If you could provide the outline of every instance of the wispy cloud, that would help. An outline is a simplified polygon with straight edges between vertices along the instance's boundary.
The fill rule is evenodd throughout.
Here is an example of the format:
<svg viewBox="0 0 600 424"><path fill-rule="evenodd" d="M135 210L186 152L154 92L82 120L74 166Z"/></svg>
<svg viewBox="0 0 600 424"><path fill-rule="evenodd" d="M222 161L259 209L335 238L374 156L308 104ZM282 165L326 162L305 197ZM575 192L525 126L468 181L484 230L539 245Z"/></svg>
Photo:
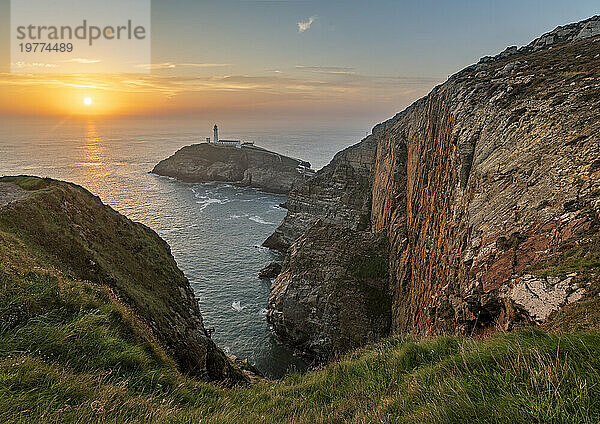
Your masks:
<svg viewBox="0 0 600 424"><path fill-rule="evenodd" d="M102 61L98 59L77 58L76 58L73 58L64 62L70 62L84 64L90 64L99 63Z"/></svg>
<svg viewBox="0 0 600 424"><path fill-rule="evenodd" d="M233 64L225 63L182 63L177 66L190 67L208 68L213 67L221 67L230 66Z"/></svg>
<svg viewBox="0 0 600 424"><path fill-rule="evenodd" d="M196 92L254 92L327 96L336 93L363 92L373 96L378 89L385 95L397 92L402 92L415 86L424 88L431 87L438 82L439 78L415 77L372 76L352 73L342 74L315 74L315 77L278 73L268 75L228 75L203 77L178 75L178 76L142 75L125 77L117 75L107 75L100 79L93 75L83 75L79 74L59 75L0 74L0 86L35 86L91 88L120 92L137 93L161 93L170 97L183 93Z"/></svg>
<svg viewBox="0 0 600 424"><path fill-rule="evenodd" d="M150 70L159 70L172 69L186 67L199 68L203 68L222 67L231 66L231 64L225 63L181 63L163 62L165 63L143 64L138 66L138 67Z"/></svg>
<svg viewBox="0 0 600 424"><path fill-rule="evenodd" d="M302 33L309 29L313 23L318 17L316 16L311 16L308 20L299 22L297 24L299 33Z"/></svg>
<svg viewBox="0 0 600 424"><path fill-rule="evenodd" d="M14 69L18 69L39 68L56 68L57 66L58 65L49 63L31 62L22 62L18 61L20 62L15 62L11 63L11 67Z"/></svg>
<svg viewBox="0 0 600 424"><path fill-rule="evenodd" d="M137 67L149 70L157 70L172 69L176 68L176 64L170 62L167 62L163 63L143 64L137 65Z"/></svg>
<svg viewBox="0 0 600 424"><path fill-rule="evenodd" d="M317 73L339 75L350 75L356 73L354 69L355 68L347 67L323 66L315 66L297 65L296 69L304 71L308 71Z"/></svg>
<svg viewBox="0 0 600 424"><path fill-rule="evenodd" d="M0 73L0 111L16 111L13 93L19 93L19 98L34 99L46 89L85 89L86 93L91 90L119 95L114 99L126 99L121 104L139 105L139 99L144 99L144 106L135 106L135 111L143 110L166 114L168 110L189 111L193 109L254 110L263 107L278 111L306 107L312 111L315 104L334 108L365 108L367 104L389 112L405 106L431 89L435 84L440 82L439 78L363 75L348 68L336 67L302 66L298 68L278 69L253 75L211 75L158 73L148 74L108 74L104 75L84 74L34 74ZM28 103L23 99L20 108L29 108ZM36 105L38 100L26 100Z"/></svg>

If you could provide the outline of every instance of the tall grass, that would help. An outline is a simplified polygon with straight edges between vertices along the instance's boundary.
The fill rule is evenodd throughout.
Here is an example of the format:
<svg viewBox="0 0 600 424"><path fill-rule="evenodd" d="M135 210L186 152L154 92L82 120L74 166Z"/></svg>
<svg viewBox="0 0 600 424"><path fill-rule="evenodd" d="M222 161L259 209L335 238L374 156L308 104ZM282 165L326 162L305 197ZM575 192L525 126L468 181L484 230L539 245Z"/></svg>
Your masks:
<svg viewBox="0 0 600 424"><path fill-rule="evenodd" d="M558 335L530 329L511 334L501 334L486 340L446 337L423 339L396 337L357 351L326 367L303 375L293 374L278 382L264 382L248 388L225 389L185 378L129 312L115 301L105 289L82 282L69 282L53 277L30 274L17 278L4 273L2 277L13 292L3 294L0 306L0 319L4 324L0 339L0 422L32 423L61 422L122 422L293 423L393 422L454 423L475 422L498 423L597 423L600 419L600 334L593 332ZM26 311L7 325L4 317L21 309ZM31 298L20 297L15 291L21 284L31 294Z"/></svg>

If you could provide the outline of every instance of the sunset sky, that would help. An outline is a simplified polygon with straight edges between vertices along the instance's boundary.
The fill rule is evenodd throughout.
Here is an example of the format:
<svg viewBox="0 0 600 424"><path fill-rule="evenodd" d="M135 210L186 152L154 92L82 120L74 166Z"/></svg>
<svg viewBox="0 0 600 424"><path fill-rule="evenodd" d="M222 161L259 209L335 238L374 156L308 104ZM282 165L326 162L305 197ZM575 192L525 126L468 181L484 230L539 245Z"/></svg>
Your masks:
<svg viewBox="0 0 600 424"><path fill-rule="evenodd" d="M0 114L198 115L214 116L221 115L287 119L292 116L325 119L348 118L364 116L382 119L392 115L423 95L451 74L489 54L496 54L509 45L522 45L558 25L580 20L600 12L598 0L416 1L219 1L211 2L187 0L152 2L152 61L150 74L62 75L10 74L9 31L10 25L9 0L0 0ZM86 96L94 101L90 106L82 102Z"/></svg>

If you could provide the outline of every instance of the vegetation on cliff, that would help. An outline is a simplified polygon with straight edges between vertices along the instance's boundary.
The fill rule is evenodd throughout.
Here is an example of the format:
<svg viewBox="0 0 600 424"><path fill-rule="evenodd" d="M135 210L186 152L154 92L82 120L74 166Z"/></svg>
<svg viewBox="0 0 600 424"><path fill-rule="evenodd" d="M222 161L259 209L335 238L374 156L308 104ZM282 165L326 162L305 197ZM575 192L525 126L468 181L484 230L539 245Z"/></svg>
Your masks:
<svg viewBox="0 0 600 424"><path fill-rule="evenodd" d="M317 219L356 231L387 232L389 249L388 263L391 333L483 335L496 330L507 331L525 325L544 322L552 313L572 303L597 296L600 273L600 96L599 66L600 16L559 27L521 48L511 47L494 57L486 57L459 72L394 117L376 126L370 136L339 154L313 178L290 192L286 219L263 245L294 255L293 246L306 235ZM311 273L320 274L316 266L328 267L331 262L356 262L351 251L342 259L335 239L320 249L331 252L331 261L325 259L309 264ZM305 290L305 299L294 293L297 303L308 302L314 292ZM348 303L337 314L353 313L355 305ZM298 282L303 283L303 269L294 269ZM318 283L330 287L334 281L325 279ZM306 323L295 321L300 328Z"/></svg>
<svg viewBox="0 0 600 424"><path fill-rule="evenodd" d="M3 273L1 277L9 279L0 297L0 316L4 317L7 310L20 310L19 320L0 330L0 422L12 423L95 422L183 423L187 422L226 423L283 423L403 422L444 423L483 422L494 423L596 423L600 418L600 358L595 354L600 348L600 332L590 331L567 335L550 334L531 330L499 335L483 341L452 337L417 340L409 337L396 337L355 352L324 368L304 375L293 374L278 382L263 382L248 388L225 389L184 377L153 340L152 336L129 311L117 303L105 287L32 273L16 276ZM600 310L596 304L591 311Z"/></svg>
<svg viewBox="0 0 600 424"><path fill-rule="evenodd" d="M521 48L511 47L494 57L487 57L457 73L422 99L372 131L379 140L373 188L373 212L371 218L374 229L387 229L390 236L393 331L432 334L450 332L466 334L511 329L532 322L543 323L552 311L595 294L593 287L600 274L597 237L600 232L600 156L600 99L593 95L600 89L598 47L600 40L600 16L557 28Z"/></svg>
<svg viewBox="0 0 600 424"><path fill-rule="evenodd" d="M600 348L600 308L597 299L572 305L553 315L546 327L551 333L528 329L483 340L454 337L423 339L396 337L354 352L323 368L304 375L293 374L278 382L262 382L247 388L227 389L187 377L148 323L155 309L132 309L118 294L143 287L106 284L94 274L105 275L102 270L86 271L87 261L72 262L73 256L90 255L104 245L103 254L92 258L109 261L114 272L121 276L134 256L111 256L112 244L95 233L115 230L97 209L94 214L99 222L94 232L86 232L81 224L85 221L68 220L56 208L66 208L83 220L87 216L84 207L103 208L109 216L118 215L77 186L34 178L1 179L31 191L0 209L0 422L12 423L95 422L181 423L186 422L229 423L265 423L400 422L448 423L478 420L491 423L516 422L555 422L592 423L600 420L600 359L595 354ZM372 265L358 262L352 272L367 279L384 276L378 260ZM124 230L130 225L139 228L140 242L157 237L139 225L122 221L120 231L111 232L113 239L132 235ZM152 292L146 292L148 303L161 302ZM163 252L153 258L170 268ZM580 331L575 334L560 334L565 329ZM165 245L152 243L159 253ZM166 306L159 309L171 320ZM75 248L84 242L89 250Z"/></svg>
<svg viewBox="0 0 600 424"><path fill-rule="evenodd" d="M167 244L153 231L120 215L82 188L71 184L31 177L6 177L0 179L0 185L16 187L27 192L25 196L0 208L0 236L3 242L0 248L0 264L2 268L5 291L12 286L8 283L30 284L34 290L45 281L54 286L57 297L61 292L61 282L108 289L115 299L143 319L144 324L150 328L159 342L175 360L182 372L205 379L235 382L246 380L229 362L224 354L207 336L196 300L186 278L178 268ZM8 309L0 321L3 325L20 316L21 310L17 308L13 314ZM27 277L33 271L35 275Z"/></svg>
<svg viewBox="0 0 600 424"><path fill-rule="evenodd" d="M362 149L341 156L339 181L363 194L344 211L350 226L343 229L310 212L316 204L323 211L335 211L336 190L320 186L314 203L300 204L286 237L309 225L314 237L302 237L294 245L275 287L282 292L298 282L289 272L306 277L300 292L313 293L316 281L333 284L332 298L350 286L361 296L358 306L391 318L396 331L469 333L479 337L453 336L422 337L395 336L357 350L318 370L234 389L210 384L194 377L224 381L229 385L246 380L207 336L189 284L171 257L168 246L154 232L115 213L79 186L28 177L0 179L6 198L0 200L0 422L21 423L83 422L334 423L352 422L493 423L596 423L600 421L600 305L598 238L600 217L598 147L597 23L595 19L555 30L520 51L515 48L455 75L448 84L374 131L379 139L376 158L347 160ZM489 335L489 328L515 328L535 320L542 325ZM328 334L352 335L353 327L327 327ZM360 183L373 169L373 191ZM327 256L329 241L337 240L339 249ZM370 220L363 220L365 207L372 212ZM345 313L337 302L334 316ZM367 233L364 226L385 232Z"/></svg>

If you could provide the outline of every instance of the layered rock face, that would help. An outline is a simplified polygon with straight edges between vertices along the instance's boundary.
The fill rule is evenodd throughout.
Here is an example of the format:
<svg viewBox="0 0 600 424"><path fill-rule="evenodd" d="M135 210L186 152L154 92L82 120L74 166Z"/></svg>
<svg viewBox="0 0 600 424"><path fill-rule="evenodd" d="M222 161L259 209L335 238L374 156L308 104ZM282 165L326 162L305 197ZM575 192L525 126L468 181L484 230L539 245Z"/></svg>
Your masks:
<svg viewBox="0 0 600 424"><path fill-rule="evenodd" d="M312 170L298 167L308 163L253 146L243 146L239 148L215 144L203 143L182 148L173 155L157 164L152 172L159 175L172 177L184 182L211 182L215 181L235 183L244 186L257 188L264 191L276 193L288 193L293 186L301 183L313 174Z"/></svg>
<svg viewBox="0 0 600 424"><path fill-rule="evenodd" d="M177 266L168 246L154 231L119 214L82 188L71 184L31 177L0 178L0 205L7 186L20 194L18 199L11 198L12 202L0 207L0 226L24 243L41 264L55 268L71 278L110 287L119 301L130 307L149 328L165 350L176 362L183 373L206 380L217 380L227 384L245 383L247 379L228 359L209 337L205 329L197 301L187 279ZM27 189L16 188L14 181Z"/></svg>
<svg viewBox="0 0 600 424"><path fill-rule="evenodd" d="M388 243L384 233L357 232L347 228L319 220L310 227L290 248L281 273L273 283L269 300L267 318L278 335L305 353L321 361L333 359L336 355L377 340L389 332L391 300L388 293Z"/></svg>
<svg viewBox="0 0 600 424"><path fill-rule="evenodd" d="M357 230L368 230L370 226L370 216L371 188L377 141L373 136L369 136L361 142L338 153L328 165L317 172L315 176L292 190L286 203L288 213L281 224L276 230L262 245L283 252L318 219Z"/></svg>
<svg viewBox="0 0 600 424"><path fill-rule="evenodd" d="M539 39L521 50L510 49L495 58L489 58L455 75L429 95L374 131L379 141L373 191L372 221L374 229L387 229L390 236L394 331L402 332L436 333L447 331L470 333L495 325L508 329L516 321L543 320L552 310L578 298L595 277L583 269L569 276L557 274L551 279L537 271L569 249L579 247L583 255L596 248L588 241L597 233L599 200L600 118L599 37L581 39L579 34L591 25L589 21L557 30L550 34L571 34L572 41L548 34L540 39L555 40L551 48L539 48ZM555 293L545 302L555 306L542 314L538 309L540 294L535 292Z"/></svg>
<svg viewBox="0 0 600 424"><path fill-rule="evenodd" d="M389 246L390 309L393 333L439 334L444 332L475 334L497 328L509 329L518 324L541 322L566 304L599 293L600 263L600 18L595 18L558 28L520 49L510 48L495 57L488 57L462 71L393 118L375 127L369 139L376 145L369 202L360 203L369 207L371 232L387 231ZM321 217L322 197L310 191L316 183L312 180L292 193L289 200L303 199L296 211L293 206L281 227L294 228L287 222L310 222ZM344 210L345 187L331 179L323 179L318 185L320 192L328 192L330 210ZM332 237L330 258L342 263L337 240ZM281 275L290 275L288 267L298 253L292 247ZM309 230L296 243L308 244ZM355 228L355 220L344 220L344 226ZM296 232L290 230L288 240L303 229L299 224ZM326 266L326 259L307 266ZM299 210L305 213L301 220L294 221ZM331 280L323 277L320 284L327 287ZM300 295L293 302L307 302ZM284 337L295 333L285 328ZM345 308L354 308L350 301Z"/></svg>

